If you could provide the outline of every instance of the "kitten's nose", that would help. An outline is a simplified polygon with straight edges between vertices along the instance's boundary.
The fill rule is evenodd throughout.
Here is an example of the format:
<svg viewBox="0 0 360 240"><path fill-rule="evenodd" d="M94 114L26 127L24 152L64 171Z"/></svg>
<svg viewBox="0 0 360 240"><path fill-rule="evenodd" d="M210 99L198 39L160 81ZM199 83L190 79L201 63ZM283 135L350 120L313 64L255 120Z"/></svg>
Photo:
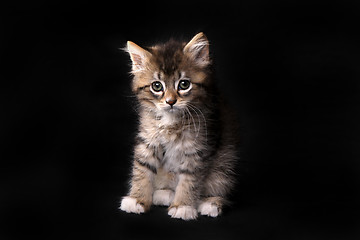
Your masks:
<svg viewBox="0 0 360 240"><path fill-rule="evenodd" d="M175 99L166 99L166 103L170 105L171 106L172 106L178 101Z"/></svg>

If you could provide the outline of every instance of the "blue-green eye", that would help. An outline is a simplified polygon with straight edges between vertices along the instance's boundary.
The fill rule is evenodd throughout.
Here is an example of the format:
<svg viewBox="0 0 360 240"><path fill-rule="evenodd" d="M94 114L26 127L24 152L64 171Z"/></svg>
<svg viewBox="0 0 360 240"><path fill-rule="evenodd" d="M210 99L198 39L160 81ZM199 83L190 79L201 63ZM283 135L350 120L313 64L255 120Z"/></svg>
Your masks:
<svg viewBox="0 0 360 240"><path fill-rule="evenodd" d="M188 80L182 80L179 82L178 89L181 90L185 90L189 88L190 86L190 81Z"/></svg>
<svg viewBox="0 0 360 240"><path fill-rule="evenodd" d="M156 81L154 82L153 82L151 86L152 86L152 89L156 92L162 91L163 90L163 86L161 82L157 81Z"/></svg>

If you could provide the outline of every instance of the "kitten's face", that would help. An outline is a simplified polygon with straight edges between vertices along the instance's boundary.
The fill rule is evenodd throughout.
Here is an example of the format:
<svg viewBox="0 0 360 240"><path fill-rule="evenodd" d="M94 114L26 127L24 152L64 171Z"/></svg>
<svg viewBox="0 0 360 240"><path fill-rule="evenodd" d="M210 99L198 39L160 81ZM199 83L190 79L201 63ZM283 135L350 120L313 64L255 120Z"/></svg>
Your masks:
<svg viewBox="0 0 360 240"><path fill-rule="evenodd" d="M148 81L149 85L148 90L149 101L154 104L154 105L158 110L163 111L175 113L187 107L194 99L198 93L195 86L193 89L193 84L190 77L185 73L187 72L179 70L168 76L161 72L154 71L153 78Z"/></svg>
<svg viewBox="0 0 360 240"><path fill-rule="evenodd" d="M165 44L152 47L147 50L141 48L132 42L128 42L128 50L133 61L132 72L134 74L133 85L133 90L143 106L156 111L161 114L166 113L174 114L181 113L192 107L201 101L205 94L204 85L206 85L206 80L209 62L208 42L205 36L201 32L188 43L182 43L171 41Z"/></svg>

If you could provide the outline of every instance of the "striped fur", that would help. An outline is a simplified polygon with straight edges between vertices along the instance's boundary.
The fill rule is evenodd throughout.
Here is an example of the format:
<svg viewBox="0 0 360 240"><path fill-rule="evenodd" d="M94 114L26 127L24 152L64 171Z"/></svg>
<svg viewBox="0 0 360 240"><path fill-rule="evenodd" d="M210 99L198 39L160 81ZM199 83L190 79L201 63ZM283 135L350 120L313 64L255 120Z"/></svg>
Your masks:
<svg viewBox="0 0 360 240"><path fill-rule="evenodd" d="M216 88L209 55L209 42L203 33L198 33L188 44L172 40L164 44L143 49L132 42L128 42L128 51L132 60L132 70L133 76L132 89L138 100L140 122L134 150L134 160L129 195L123 199L120 208L127 212L141 213L147 211L153 203L161 205L169 205L169 213L171 217L187 220L195 219L198 213L214 217L219 215L228 195L234 185L234 167L237 161L236 146L233 124L227 109L223 104Z"/></svg>

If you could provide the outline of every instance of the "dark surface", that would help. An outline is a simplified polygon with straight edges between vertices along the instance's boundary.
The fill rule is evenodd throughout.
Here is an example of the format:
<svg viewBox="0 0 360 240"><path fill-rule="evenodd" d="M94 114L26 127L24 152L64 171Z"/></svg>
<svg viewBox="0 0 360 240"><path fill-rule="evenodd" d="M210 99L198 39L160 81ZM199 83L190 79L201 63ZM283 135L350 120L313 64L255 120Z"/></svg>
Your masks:
<svg viewBox="0 0 360 240"><path fill-rule="evenodd" d="M286 1L245 1L235 4L222 1L217 4L177 2L160 4L135 2L131 4L93 4L82 2L69 4L30 2L18 6L11 4L1 8L0 49L1 68L0 109L1 113L0 234L1 239L23 239L29 237L52 239L281 239L359 239L359 226L360 88L360 37L357 24L359 8L356 4L345 2L320 4L301 1L297 3ZM130 91L129 57L120 50L129 39L142 46L166 40L171 37L182 37L188 40L199 31L204 31L210 41L221 89L239 114L243 129L242 161L238 187L233 197L233 205L218 219L200 218L195 223L170 219L165 208L155 207L147 214L139 216L118 212L120 197L126 194L136 118Z"/></svg>

